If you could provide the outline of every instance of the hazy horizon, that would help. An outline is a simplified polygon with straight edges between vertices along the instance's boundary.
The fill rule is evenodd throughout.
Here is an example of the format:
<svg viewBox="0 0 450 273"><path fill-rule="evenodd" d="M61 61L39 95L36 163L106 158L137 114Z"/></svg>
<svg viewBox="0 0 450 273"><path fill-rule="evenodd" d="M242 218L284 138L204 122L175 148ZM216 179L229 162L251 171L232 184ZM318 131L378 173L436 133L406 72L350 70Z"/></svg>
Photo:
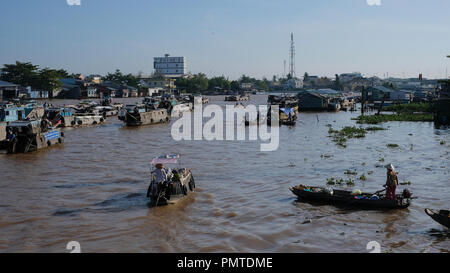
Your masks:
<svg viewBox="0 0 450 273"><path fill-rule="evenodd" d="M391 77L408 78L417 77L421 72L425 78L446 78L446 69L450 63L446 56L450 54L450 18L448 14L450 2L445 0L382 0L380 6L369 6L366 0L329 0L313 1L285 0L281 1L255 0L235 1L231 0L209 1L203 0L183 1L179 0L159 1L81 0L81 5L68 5L66 0L19 1L2 1L1 29L0 65L12 63L16 61L31 62L41 67L64 68L71 73L104 74L120 69L124 73L139 73L149 74L153 72L153 57L162 56L167 53L173 56L183 56L187 58L188 71L195 73L203 72L209 77L223 75L235 80L243 74L258 78L283 75L283 61L289 62L290 32L294 33L296 52L296 71L298 77L307 72L311 75L328 76L341 73L360 72L365 76L377 76L383 78L386 72Z"/></svg>

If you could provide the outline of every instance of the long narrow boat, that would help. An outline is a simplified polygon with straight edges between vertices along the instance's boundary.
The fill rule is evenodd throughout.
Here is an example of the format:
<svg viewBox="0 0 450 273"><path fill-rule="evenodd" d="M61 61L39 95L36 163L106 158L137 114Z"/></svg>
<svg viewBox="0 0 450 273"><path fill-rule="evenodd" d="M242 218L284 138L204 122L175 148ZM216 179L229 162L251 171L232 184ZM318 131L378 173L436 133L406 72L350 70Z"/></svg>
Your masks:
<svg viewBox="0 0 450 273"><path fill-rule="evenodd" d="M312 187L301 185L289 189L298 197L299 201L315 202L325 204L355 208L356 209L403 209L409 207L412 199L411 194L408 190L404 190L402 194L398 194L395 201L386 199L384 195L378 195L371 193L362 193L355 196L351 191L337 190L331 190L321 187Z"/></svg>
<svg viewBox="0 0 450 273"><path fill-rule="evenodd" d="M450 228L450 211L446 210L434 211L430 209L425 209L426 214L428 215L434 220L440 224L448 228Z"/></svg>

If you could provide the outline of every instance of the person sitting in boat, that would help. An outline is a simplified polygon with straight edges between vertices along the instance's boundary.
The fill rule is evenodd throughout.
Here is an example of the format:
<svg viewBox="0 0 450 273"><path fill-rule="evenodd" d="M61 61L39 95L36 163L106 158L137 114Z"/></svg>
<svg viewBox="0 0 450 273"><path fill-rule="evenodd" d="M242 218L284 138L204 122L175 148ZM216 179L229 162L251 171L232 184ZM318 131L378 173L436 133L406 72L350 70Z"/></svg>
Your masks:
<svg viewBox="0 0 450 273"><path fill-rule="evenodd" d="M396 190L398 186L398 174L395 170L394 166L391 164L390 164L386 166L387 170L387 181L385 185L384 185L386 188L386 199L391 200L395 200L396 198Z"/></svg>
<svg viewBox="0 0 450 273"><path fill-rule="evenodd" d="M154 179L155 184L159 184L164 182L168 180L168 176L167 172L164 168L163 164L156 164L155 167L156 169L153 171Z"/></svg>

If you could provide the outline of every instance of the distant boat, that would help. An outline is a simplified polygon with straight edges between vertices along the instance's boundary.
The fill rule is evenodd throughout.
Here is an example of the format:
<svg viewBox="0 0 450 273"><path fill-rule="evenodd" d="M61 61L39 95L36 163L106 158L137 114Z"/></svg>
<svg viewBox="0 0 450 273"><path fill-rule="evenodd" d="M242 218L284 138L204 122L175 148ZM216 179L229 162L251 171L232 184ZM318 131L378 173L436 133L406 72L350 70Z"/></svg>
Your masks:
<svg viewBox="0 0 450 273"><path fill-rule="evenodd" d="M124 122L128 126L136 126L163 123L169 122L170 120L167 109L152 109L148 106L144 104L138 104L134 105L127 105L121 110L118 118Z"/></svg>

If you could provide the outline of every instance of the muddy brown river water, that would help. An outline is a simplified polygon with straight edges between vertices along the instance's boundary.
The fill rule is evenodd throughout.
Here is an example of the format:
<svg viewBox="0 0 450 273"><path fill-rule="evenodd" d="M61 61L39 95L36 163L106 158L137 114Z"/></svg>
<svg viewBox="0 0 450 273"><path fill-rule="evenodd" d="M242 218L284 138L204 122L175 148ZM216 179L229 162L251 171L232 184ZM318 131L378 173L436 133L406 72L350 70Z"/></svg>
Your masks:
<svg viewBox="0 0 450 273"><path fill-rule="evenodd" d="M68 252L65 245L70 241L79 241L82 252L342 252L368 252L365 247L370 240L380 242L382 252L450 252L450 237L443 227L430 219L424 212L425 208L449 209L450 189L450 130L436 129L432 123L391 122L381 125L389 130L368 133L364 139L349 140L346 148L337 147L328 136L328 123L336 129L356 123L350 119L359 113L341 112L337 113L301 113L296 128L280 127L280 148L275 152L260 152L260 143L256 141L174 141L171 136L171 125L161 125L126 128L116 117L108 118L107 124L96 127L65 129L65 145L23 155L0 154L0 252ZM320 206L297 202L288 187L300 184L324 186L328 177L347 177L346 170L357 170L358 174L366 173L367 181L360 181L355 176L356 185L351 189L376 192L385 183L385 169L381 166L393 162L399 173L400 182L411 181L410 190L418 197L408 209L395 211L354 211L328 206ZM182 165L191 168L196 178L197 191L177 205L149 209L145 195L149 180L150 162L153 157L166 153L181 153ZM251 103L264 104L268 96L253 95ZM210 97L210 103L225 105L222 97ZM386 148L389 143L398 144L398 149ZM72 103L69 101L52 101L53 104ZM128 103L138 99L125 99Z"/></svg>

